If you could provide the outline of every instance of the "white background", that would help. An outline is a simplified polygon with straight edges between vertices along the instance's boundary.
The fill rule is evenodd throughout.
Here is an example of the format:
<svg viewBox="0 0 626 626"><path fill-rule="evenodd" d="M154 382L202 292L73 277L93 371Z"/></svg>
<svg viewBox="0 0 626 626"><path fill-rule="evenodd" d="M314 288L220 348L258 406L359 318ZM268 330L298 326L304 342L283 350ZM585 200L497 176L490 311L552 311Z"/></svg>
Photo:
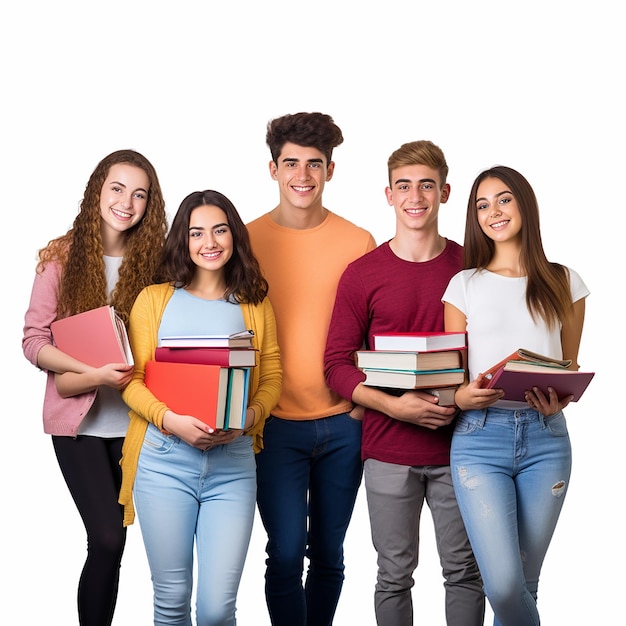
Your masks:
<svg viewBox="0 0 626 626"><path fill-rule="evenodd" d="M213 187L231 198L247 222L274 207L279 193L268 172L264 130L269 119L289 112L316 111L329 112L344 131L345 143L335 150L336 174L325 190L325 206L371 231L379 243L393 236L394 216L384 197L387 158L401 143L426 137L443 147L450 167L451 199L441 210L441 232L462 242L467 194L477 172L498 162L521 170L535 188L542 212L543 243L550 259L575 267L591 289L580 355L581 367L598 372L583 400L566 411L575 454L571 487L542 574L539 603L545 625L616 624L623 620L623 546L621 438L625 435L617 368L623 351L623 301L624 47L618 4L610 1L440 2L399 1L233 2L43 2L3 3L0 18L0 171L2 178L2 265L5 277L2 377L5 446L2 453L2 624L76 624L75 587L85 554L85 534L40 421L44 378L21 354L20 340L38 249L71 227L88 178L99 160L113 150L129 147L144 153L158 170L170 217L189 192ZM362 490L346 540L346 579L335 622L336 626L373 626L373 587L377 570ZM137 523L129 528L115 626L151 624L151 583ZM415 576L416 625L443 626L443 589L429 514L425 507L420 563ZM257 521L240 591L238 616L240 625L269 625L263 595L265 533Z"/></svg>

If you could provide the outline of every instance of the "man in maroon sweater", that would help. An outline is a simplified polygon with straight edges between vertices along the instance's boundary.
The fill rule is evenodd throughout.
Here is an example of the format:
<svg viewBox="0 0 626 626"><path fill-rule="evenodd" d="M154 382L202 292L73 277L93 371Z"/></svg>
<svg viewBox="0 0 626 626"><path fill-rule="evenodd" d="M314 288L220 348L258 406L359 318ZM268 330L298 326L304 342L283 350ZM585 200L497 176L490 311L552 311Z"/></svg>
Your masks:
<svg viewBox="0 0 626 626"><path fill-rule="evenodd" d="M428 141L415 141L401 146L388 159L389 181L385 196L397 215L395 237L350 264L345 271L339 283L325 351L325 374L329 386L345 398L364 407L362 435L362 456L373 543L378 555L378 572L375 594L376 617L378 625L411 626L413 622L412 596L413 574L418 562L420 513L425 499L432 513L439 554L445 580L447 626L481 626L484 618L484 596L480 577L455 499L449 467L449 453L455 408L438 406L436 397L420 391L410 391L396 395L362 384L366 376L355 366L354 351L372 346L372 335L381 333L442 331L444 327L442 296L450 278L462 268L462 247L438 234L438 207L447 201L451 189L446 180L448 169L444 155L439 147Z"/></svg>

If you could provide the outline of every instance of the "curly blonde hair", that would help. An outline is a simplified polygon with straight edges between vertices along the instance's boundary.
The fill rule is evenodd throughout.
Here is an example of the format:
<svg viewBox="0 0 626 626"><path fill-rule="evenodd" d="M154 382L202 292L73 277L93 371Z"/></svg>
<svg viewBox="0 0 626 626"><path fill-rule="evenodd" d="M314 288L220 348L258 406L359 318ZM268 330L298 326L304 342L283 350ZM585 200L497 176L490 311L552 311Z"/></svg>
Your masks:
<svg viewBox="0 0 626 626"><path fill-rule="evenodd" d="M71 229L64 235L50 241L46 247L40 250L37 271L45 271L46 262L58 262L62 268L58 297L57 316L61 318L111 303L126 323L135 300L141 290L153 282L154 272L161 254L168 228L165 204L156 171L148 159L136 151L127 149L113 152L100 161L88 180L80 209ZM119 278L109 301L108 297L101 229L100 196L102 188L111 167L117 164L127 164L141 168L146 174L150 182L146 211L139 223L126 232L124 256L119 272Z"/></svg>

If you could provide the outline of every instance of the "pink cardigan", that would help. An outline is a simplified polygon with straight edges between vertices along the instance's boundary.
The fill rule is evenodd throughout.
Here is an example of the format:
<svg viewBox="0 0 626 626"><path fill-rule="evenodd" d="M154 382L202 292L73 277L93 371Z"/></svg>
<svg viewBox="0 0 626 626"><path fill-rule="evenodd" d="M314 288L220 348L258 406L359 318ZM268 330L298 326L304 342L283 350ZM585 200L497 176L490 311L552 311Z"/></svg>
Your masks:
<svg viewBox="0 0 626 626"><path fill-rule="evenodd" d="M56 318L57 301L61 270L59 263L47 263L43 269L36 272L29 306L26 312L22 346L25 357L38 368L38 354L42 347L53 344L50 325ZM43 426L46 434L75 437L82 421L91 407L96 397L96 390L83 394L63 399L57 392L53 372L47 372L47 378L43 406Z"/></svg>

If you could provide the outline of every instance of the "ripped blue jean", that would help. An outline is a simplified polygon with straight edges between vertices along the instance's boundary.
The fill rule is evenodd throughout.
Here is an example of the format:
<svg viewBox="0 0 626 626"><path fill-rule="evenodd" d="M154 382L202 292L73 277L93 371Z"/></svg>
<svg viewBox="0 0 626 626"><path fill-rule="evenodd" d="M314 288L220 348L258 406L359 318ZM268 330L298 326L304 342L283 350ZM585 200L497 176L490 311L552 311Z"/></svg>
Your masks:
<svg viewBox="0 0 626 626"><path fill-rule="evenodd" d="M483 580L486 595L495 615L494 626L537 626L540 622L536 601L540 570L560 514L569 483L571 468L571 448L565 417L562 412L546 417L530 409L517 410L490 408L462 412L457 420L451 447L451 466L453 483L459 507Z"/></svg>

